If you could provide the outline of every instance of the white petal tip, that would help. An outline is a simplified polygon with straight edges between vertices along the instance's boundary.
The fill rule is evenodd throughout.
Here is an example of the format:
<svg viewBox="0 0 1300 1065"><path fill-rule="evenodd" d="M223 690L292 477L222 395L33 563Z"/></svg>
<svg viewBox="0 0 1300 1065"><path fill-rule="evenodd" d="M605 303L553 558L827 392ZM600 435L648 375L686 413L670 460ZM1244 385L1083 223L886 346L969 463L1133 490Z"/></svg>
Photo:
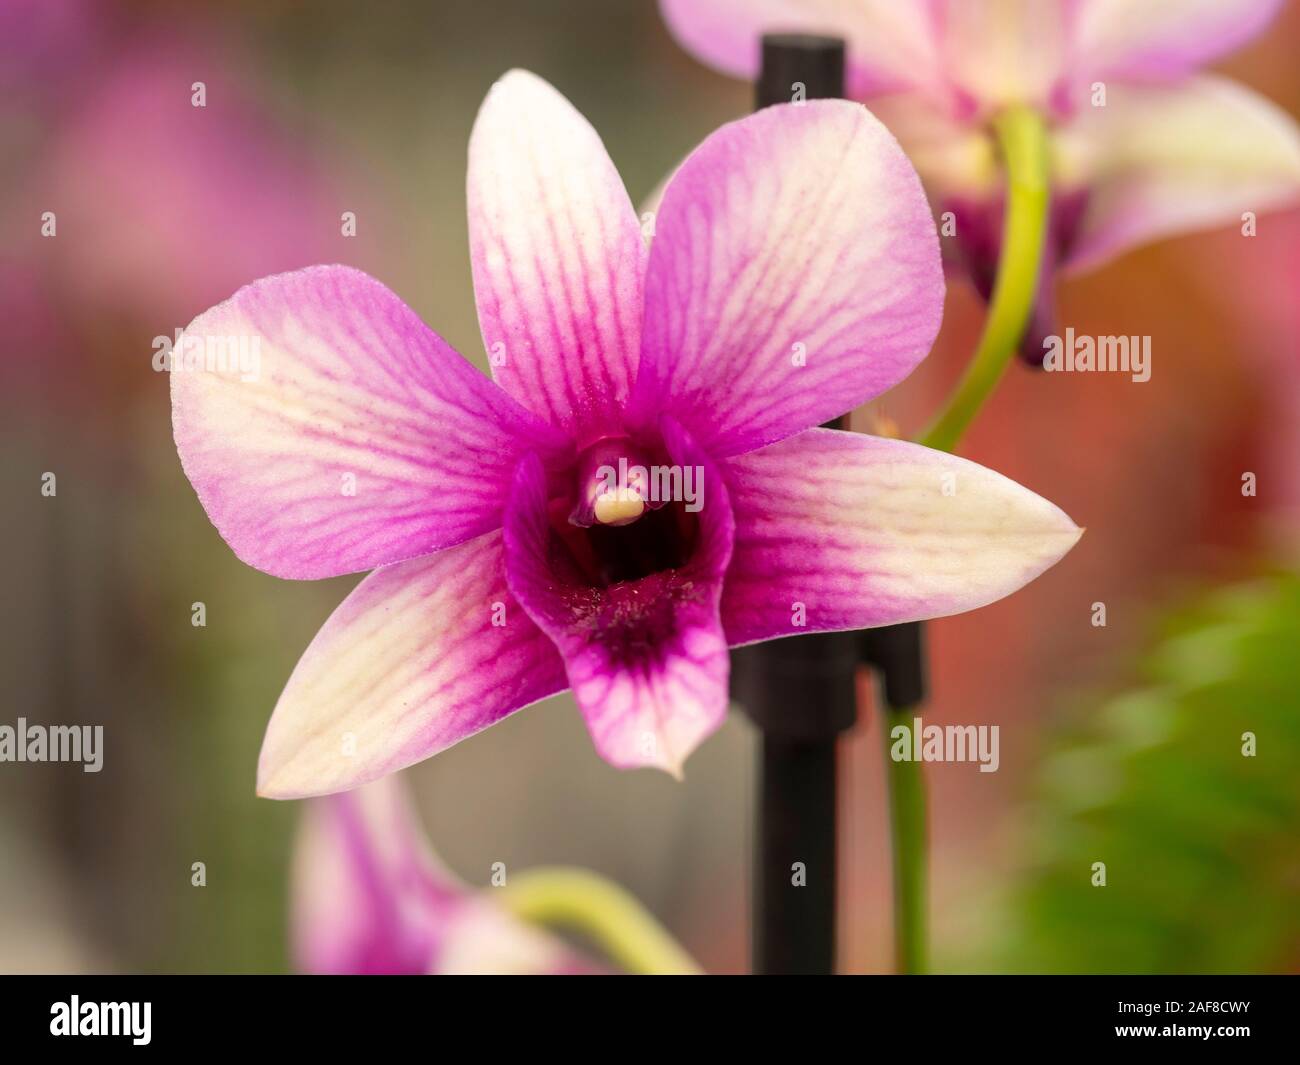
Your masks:
<svg viewBox="0 0 1300 1065"><path fill-rule="evenodd" d="M293 759L283 763L272 765L264 759L259 762L256 785L256 793L259 798L281 801L311 798L345 789L337 787L318 787L310 785L301 770L297 770Z"/></svg>
<svg viewBox="0 0 1300 1065"><path fill-rule="evenodd" d="M257 796L264 799L280 801L297 799L307 797L297 790L286 786L282 780L277 778L267 778L259 774L256 789Z"/></svg>
<svg viewBox="0 0 1300 1065"><path fill-rule="evenodd" d="M489 97L504 91L532 91L540 88L552 93L556 91L550 83L536 74L523 68L512 68L496 80L489 89Z"/></svg>

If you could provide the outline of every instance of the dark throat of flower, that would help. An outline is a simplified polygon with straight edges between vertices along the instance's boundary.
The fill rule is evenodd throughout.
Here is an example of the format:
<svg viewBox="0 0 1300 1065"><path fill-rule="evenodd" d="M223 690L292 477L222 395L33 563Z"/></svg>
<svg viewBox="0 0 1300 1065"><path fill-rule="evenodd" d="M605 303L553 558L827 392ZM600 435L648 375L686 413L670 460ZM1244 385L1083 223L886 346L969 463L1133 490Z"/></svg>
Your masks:
<svg viewBox="0 0 1300 1065"><path fill-rule="evenodd" d="M593 524L585 527L573 524L569 519L573 501L563 496L552 500L550 508L551 548L563 570L567 570L575 580L590 588L605 588L618 583L631 582L684 567L694 555L699 536L698 515L687 510L682 502L669 502L655 509L647 509L634 522L618 525Z"/></svg>
<svg viewBox="0 0 1300 1065"><path fill-rule="evenodd" d="M677 570L686 565L694 555L699 537L698 506L690 509L671 492L659 490L674 483L671 477L661 479L660 472L671 470L669 458L661 442L635 442L625 436L612 436L597 441L583 449L570 475L561 479L562 490L550 500L548 513L556 572L569 573L572 582L587 588L605 588Z"/></svg>

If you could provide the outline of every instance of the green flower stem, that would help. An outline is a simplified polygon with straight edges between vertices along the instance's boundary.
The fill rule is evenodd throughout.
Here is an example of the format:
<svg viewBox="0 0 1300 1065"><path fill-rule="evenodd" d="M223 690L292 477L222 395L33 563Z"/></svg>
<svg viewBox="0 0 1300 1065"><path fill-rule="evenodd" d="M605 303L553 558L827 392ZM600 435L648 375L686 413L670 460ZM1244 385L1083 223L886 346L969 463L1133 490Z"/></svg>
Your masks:
<svg viewBox="0 0 1300 1065"><path fill-rule="evenodd" d="M1001 255L989 311L977 349L948 404L919 442L935 449L951 452L996 386L1017 349L1031 313L1038 282L1050 200L1047 131L1041 115L1029 108L1013 107L995 118L994 127L1007 175L1007 195ZM927 945L927 847L926 798L921 763L892 759L890 728L911 712L886 706L882 699L882 732L889 800L893 858L895 958L899 973L916 974L926 971Z"/></svg>
<svg viewBox="0 0 1300 1065"><path fill-rule="evenodd" d="M511 876L507 886L497 889L494 896L519 918L539 924L561 927L583 934L601 947L614 962L636 975L699 975L703 971L676 941L630 894L611 882L591 872L577 868L551 867L533 869Z"/></svg>
<svg viewBox="0 0 1300 1065"><path fill-rule="evenodd" d="M881 715L893 848L894 946L896 972L903 974L920 974L926 971L927 943L927 853L926 798L921 763L917 761L895 761L891 755L891 728L912 712L887 707Z"/></svg>
<svg viewBox="0 0 1300 1065"><path fill-rule="evenodd" d="M997 384L1017 348L1032 311L1040 267L1050 197L1048 173L1048 137L1042 116L1030 108L1013 107L1000 114L993 123L1007 174L1007 207L1004 221L1002 251L989 311L978 347L946 408L920 440L923 445L951 452Z"/></svg>

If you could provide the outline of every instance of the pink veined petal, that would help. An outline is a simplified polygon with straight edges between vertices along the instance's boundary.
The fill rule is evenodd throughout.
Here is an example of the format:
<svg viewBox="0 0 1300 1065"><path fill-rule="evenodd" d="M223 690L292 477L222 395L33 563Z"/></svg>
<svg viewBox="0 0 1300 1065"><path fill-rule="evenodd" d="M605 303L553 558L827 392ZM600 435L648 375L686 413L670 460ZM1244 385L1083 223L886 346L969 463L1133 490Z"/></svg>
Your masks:
<svg viewBox="0 0 1300 1065"><path fill-rule="evenodd" d="M737 538L723 596L722 617L729 644L735 645L806 632L863 628L943 616L974 609L1014 592L1060 559L1082 533L1058 507L1006 478L972 462L914 444L831 430L816 429L722 464L735 515Z"/></svg>
<svg viewBox="0 0 1300 1065"><path fill-rule="evenodd" d="M505 583L501 532L497 532L425 557L381 568L363 580L328 619L297 665L275 709L264 740L258 770L258 793L266 797L282 799L319 795L354 787L432 756L527 705L563 689L567 685L559 655L510 594Z"/></svg>
<svg viewBox="0 0 1300 1065"><path fill-rule="evenodd" d="M734 530L725 487L716 471L682 429L665 418L664 440L674 463L702 467L704 488L695 553L683 567L599 588L583 583L560 549L549 527L545 475L540 463L531 455L521 462L505 527L507 566L512 591L561 652L571 686L598 753L617 768L657 767L679 777L685 757L720 725L726 714L729 662L719 618L719 601Z"/></svg>
<svg viewBox="0 0 1300 1065"><path fill-rule="evenodd" d="M1232 81L1214 76L1198 76L1170 86L1113 85L1105 108L1086 108L1057 134L1055 182L1058 188L1086 190L1086 206L1064 260L1068 269L1084 270L1139 244L1173 234L1218 225L1241 225L1245 212L1257 213L1300 201L1300 130L1294 120L1274 104Z"/></svg>
<svg viewBox="0 0 1300 1065"><path fill-rule="evenodd" d="M844 101L818 100L766 109L714 132L682 165L667 187L658 216L647 275L641 368L628 414L634 422L651 423L659 412L670 412L714 457L747 452L842 414L900 382L927 353L939 327L945 290L935 226L918 177L894 138L861 106Z"/></svg>
<svg viewBox="0 0 1300 1065"><path fill-rule="evenodd" d="M637 367L645 251L639 222L620 178L596 132L562 95L537 76L515 69L494 85L480 110L470 142L468 180L469 227L473 274L481 329L496 381L530 409L574 434L592 436L615 426Z"/></svg>
<svg viewBox="0 0 1300 1065"><path fill-rule="evenodd" d="M872 93L916 85L938 76L937 47L938 13L934 0L901 3L896 0L659 0L664 20L680 44L698 59L725 74L751 79L758 74L761 36L765 33L799 32L827 34L847 38L846 88L850 96L860 99Z"/></svg>
<svg viewBox="0 0 1300 1065"><path fill-rule="evenodd" d="M1073 62L1081 77L1171 77L1180 75L1236 49L1262 31L1282 7L1282 0L1078 0Z"/></svg>
<svg viewBox="0 0 1300 1065"><path fill-rule="evenodd" d="M425 842L404 786L397 777L387 777L353 791L307 802L296 841L291 877L291 928L294 958L299 971L315 974L422 974L434 963L465 891L452 875L439 864Z"/></svg>
<svg viewBox="0 0 1300 1065"><path fill-rule="evenodd" d="M365 570L458 543L498 527L509 476L525 448L560 449L561 436L514 402L421 322L417 315L379 281L345 266L320 266L257 281L193 320L178 343L171 379L174 434L182 465L213 524L242 561L276 576L309 580Z"/></svg>

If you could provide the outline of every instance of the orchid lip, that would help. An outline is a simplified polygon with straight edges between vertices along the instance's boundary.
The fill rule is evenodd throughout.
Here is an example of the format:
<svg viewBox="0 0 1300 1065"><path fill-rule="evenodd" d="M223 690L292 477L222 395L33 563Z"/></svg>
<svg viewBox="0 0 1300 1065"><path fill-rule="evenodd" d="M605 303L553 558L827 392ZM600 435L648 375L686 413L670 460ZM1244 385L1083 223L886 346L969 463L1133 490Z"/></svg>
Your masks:
<svg viewBox="0 0 1300 1065"><path fill-rule="evenodd" d="M650 456L690 464L710 479L709 499L694 510L686 499L672 499L629 524L577 526L566 520L573 500L571 477L547 471L535 453L520 461L505 518L506 575L512 593L532 620L556 643L575 697L598 752L616 768L654 767L678 776L685 757L721 724L726 712L728 661L719 612L722 584L734 538L734 524L726 487L707 455L671 416L664 416L655 435L636 438Z"/></svg>

